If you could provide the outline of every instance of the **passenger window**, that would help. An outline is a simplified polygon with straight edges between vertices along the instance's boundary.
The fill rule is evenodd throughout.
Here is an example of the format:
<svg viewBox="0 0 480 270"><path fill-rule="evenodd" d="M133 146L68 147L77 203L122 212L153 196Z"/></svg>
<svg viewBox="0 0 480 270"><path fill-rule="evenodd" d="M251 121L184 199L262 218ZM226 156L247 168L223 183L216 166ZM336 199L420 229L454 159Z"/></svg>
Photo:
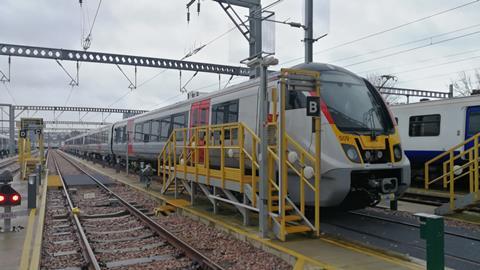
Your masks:
<svg viewBox="0 0 480 270"><path fill-rule="evenodd" d="M192 113L192 117L191 121L192 123L192 127L194 127L198 125L198 108L192 108L193 112Z"/></svg>
<svg viewBox="0 0 480 270"><path fill-rule="evenodd" d="M207 112L208 112L206 108L202 108L201 110L201 114L200 125L204 125L207 124Z"/></svg>
<svg viewBox="0 0 480 270"><path fill-rule="evenodd" d="M438 136L440 133L440 127L441 117L438 113L434 115L411 116L409 120L409 136L412 137L435 136Z"/></svg>
<svg viewBox="0 0 480 270"><path fill-rule="evenodd" d="M212 124L218 124L231 123L238 122L238 100L212 105ZM225 134L225 139L230 139L230 131L226 129ZM214 135L217 140L221 137L220 132L216 131ZM237 130L233 130L233 138L236 139L237 137Z"/></svg>
<svg viewBox="0 0 480 270"><path fill-rule="evenodd" d="M467 135L469 136L473 136L479 132L480 132L480 112L470 112L469 115L468 123L469 123L467 131Z"/></svg>
<svg viewBox="0 0 480 270"><path fill-rule="evenodd" d="M305 93L301 91L296 91L292 90L287 92L285 105L286 109L286 110L299 109L306 108L306 93Z"/></svg>
<svg viewBox="0 0 480 270"><path fill-rule="evenodd" d="M136 124L135 127L135 131L134 140L135 142L139 142L143 141L143 137L142 132L143 128L143 124Z"/></svg>
<svg viewBox="0 0 480 270"><path fill-rule="evenodd" d="M151 124L150 141L158 141L159 139L159 134L160 122L157 120L153 120Z"/></svg>
<svg viewBox="0 0 480 270"><path fill-rule="evenodd" d="M148 142L149 140L149 138L151 130L150 131L151 125L151 121L148 121L143 123L143 142Z"/></svg>
<svg viewBox="0 0 480 270"><path fill-rule="evenodd" d="M176 129L183 128L187 127L187 113L183 113L175 115L171 118L173 118L173 129L171 130ZM183 141L183 132L177 132L176 135L176 140L179 141Z"/></svg>
<svg viewBox="0 0 480 270"><path fill-rule="evenodd" d="M162 119L160 123L161 123L160 126L161 131L160 132L160 141L165 141L169 138L170 132L170 117L169 117Z"/></svg>

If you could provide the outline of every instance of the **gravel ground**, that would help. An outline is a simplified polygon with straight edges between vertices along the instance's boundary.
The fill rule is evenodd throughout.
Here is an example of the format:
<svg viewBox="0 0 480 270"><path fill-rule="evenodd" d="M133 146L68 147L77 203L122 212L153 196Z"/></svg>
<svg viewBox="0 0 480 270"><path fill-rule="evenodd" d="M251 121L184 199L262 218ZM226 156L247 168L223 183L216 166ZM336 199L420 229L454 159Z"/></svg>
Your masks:
<svg viewBox="0 0 480 270"><path fill-rule="evenodd" d="M215 261L223 266L227 269L292 269L292 266L279 258L254 247L248 243L238 240L226 233L204 224L200 222L191 220L190 218L177 215L164 216L156 217L155 220L166 227L170 231L184 240L198 250L210 257L215 258Z"/></svg>

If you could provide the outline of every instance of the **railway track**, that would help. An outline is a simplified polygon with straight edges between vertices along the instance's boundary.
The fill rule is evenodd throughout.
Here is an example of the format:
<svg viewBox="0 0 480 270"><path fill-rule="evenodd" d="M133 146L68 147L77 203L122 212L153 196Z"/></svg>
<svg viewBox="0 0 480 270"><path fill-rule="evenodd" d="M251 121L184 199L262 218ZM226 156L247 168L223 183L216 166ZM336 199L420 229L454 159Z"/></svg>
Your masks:
<svg viewBox="0 0 480 270"><path fill-rule="evenodd" d="M444 204L449 203L449 198L448 198L444 196L437 196L434 194L426 194L406 192L402 196L399 200L411 203L426 205L435 206L440 206ZM476 205L478 206L473 206L467 209L464 209L464 212L468 212L480 214L480 204Z"/></svg>
<svg viewBox="0 0 480 270"><path fill-rule="evenodd" d="M398 253L403 254L421 259L425 258L426 250L424 240L420 239L420 225L417 218L407 213L390 212L382 209L368 209L351 211L340 213L334 213L322 219L322 231L329 235L371 247L381 250L391 250ZM445 227L445 255L447 266L456 269L480 269L480 262L478 255L480 252L480 228L453 226L447 223Z"/></svg>
<svg viewBox="0 0 480 270"><path fill-rule="evenodd" d="M423 194L406 192L398 200L402 201L421 204L435 206L440 206L445 203L449 203L449 199L444 197L427 194Z"/></svg>
<svg viewBox="0 0 480 270"><path fill-rule="evenodd" d="M148 216L124 199L110 188L104 185L94 176L57 153L51 155L57 171L64 184L64 188L61 192L65 199L61 200L58 192L48 195L55 195L49 201L48 212L56 213L51 217L59 224L51 227L55 232L51 234L46 234L45 237L53 236L53 240L44 242L48 245L45 250L47 255L42 262L42 269L54 269L87 267L94 269L223 269L222 267L168 232ZM82 175L91 179L92 185L74 188L67 186L64 179L66 174ZM68 221L69 210L75 211L81 211ZM66 209L62 207L66 202L70 206ZM78 242L71 238L78 238Z"/></svg>
<svg viewBox="0 0 480 270"><path fill-rule="evenodd" d="M44 236L41 269L203 269L291 269L290 265L274 256L224 234L212 228L177 215L154 217L152 211L155 206L155 202L142 193L137 193L127 187L113 183L103 184L103 178L75 164L65 155L53 151L48 162L51 172L57 172L64 184L63 190L50 190L47 199L47 215ZM70 180L80 178L91 181L91 185L69 186Z"/></svg>
<svg viewBox="0 0 480 270"><path fill-rule="evenodd" d="M4 171L5 170L10 170L11 173L14 174L20 170L20 166L17 163L17 158L15 157L11 158L9 158L6 160L0 162L0 173Z"/></svg>

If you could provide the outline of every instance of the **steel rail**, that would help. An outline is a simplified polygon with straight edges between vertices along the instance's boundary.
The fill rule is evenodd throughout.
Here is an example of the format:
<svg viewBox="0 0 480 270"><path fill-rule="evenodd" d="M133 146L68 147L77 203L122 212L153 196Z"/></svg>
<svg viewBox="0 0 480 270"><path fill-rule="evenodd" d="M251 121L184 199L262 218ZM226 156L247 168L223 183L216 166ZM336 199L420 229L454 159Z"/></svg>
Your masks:
<svg viewBox="0 0 480 270"><path fill-rule="evenodd" d="M6 161L2 163L0 163L0 169L4 169L4 168L8 167L13 164L16 163L16 160L9 160L7 161Z"/></svg>
<svg viewBox="0 0 480 270"><path fill-rule="evenodd" d="M420 225L412 223L388 218L375 215L366 214L353 211L349 211L350 214L356 215L372 219L374 219L405 226L412 227L419 229L420 229ZM474 241L480 242L480 238L472 236L465 235L445 230L443 234L453 236L455 237L462 238Z"/></svg>
<svg viewBox="0 0 480 270"><path fill-rule="evenodd" d="M51 159L52 157L57 172L62 183L62 186L73 217L76 226L80 235L81 241L82 246L83 245L84 249L87 253L87 258L90 262L91 266L96 270L101 270L101 268L89 243L88 239L79 220L77 215L74 212L74 206L68 192L66 183L59 168L58 164L54 156L52 155Z"/></svg>
<svg viewBox="0 0 480 270"><path fill-rule="evenodd" d="M64 153L56 152L61 156L68 162L80 171L89 177L100 187L116 198L119 202L123 204L132 215L134 215L141 220L160 236L162 237L173 246L185 252L188 257L198 263L203 269L220 270L224 270L224 268L219 265L182 240L178 238L171 233L165 228L156 222L139 210L118 195L107 187L99 180L86 171L76 164L68 157Z"/></svg>

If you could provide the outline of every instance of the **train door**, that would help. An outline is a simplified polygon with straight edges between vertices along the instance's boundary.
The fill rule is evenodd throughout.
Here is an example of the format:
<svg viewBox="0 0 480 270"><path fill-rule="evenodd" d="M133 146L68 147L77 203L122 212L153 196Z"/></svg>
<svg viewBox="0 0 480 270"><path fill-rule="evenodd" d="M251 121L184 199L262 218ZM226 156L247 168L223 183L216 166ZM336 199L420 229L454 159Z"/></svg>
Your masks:
<svg viewBox="0 0 480 270"><path fill-rule="evenodd" d="M210 100L205 100L197 102L196 102L192 104L190 118L190 127L202 126L203 125L208 125L209 121Z"/></svg>
<svg viewBox="0 0 480 270"><path fill-rule="evenodd" d="M480 132L480 106L471 106L473 107L468 107L466 111L466 117L465 140L466 140L472 137L476 134ZM473 146L473 142L466 144L465 149L469 149Z"/></svg>
<svg viewBox="0 0 480 270"><path fill-rule="evenodd" d="M210 99L206 99L208 100L203 100L192 104L190 115L190 128L200 126L209 125L209 115L210 103ZM205 154L204 149L200 149L198 155L198 162L203 164ZM205 136L204 132L200 132L198 140L199 146L204 145L205 143ZM193 131L190 135L190 137L193 136Z"/></svg>

